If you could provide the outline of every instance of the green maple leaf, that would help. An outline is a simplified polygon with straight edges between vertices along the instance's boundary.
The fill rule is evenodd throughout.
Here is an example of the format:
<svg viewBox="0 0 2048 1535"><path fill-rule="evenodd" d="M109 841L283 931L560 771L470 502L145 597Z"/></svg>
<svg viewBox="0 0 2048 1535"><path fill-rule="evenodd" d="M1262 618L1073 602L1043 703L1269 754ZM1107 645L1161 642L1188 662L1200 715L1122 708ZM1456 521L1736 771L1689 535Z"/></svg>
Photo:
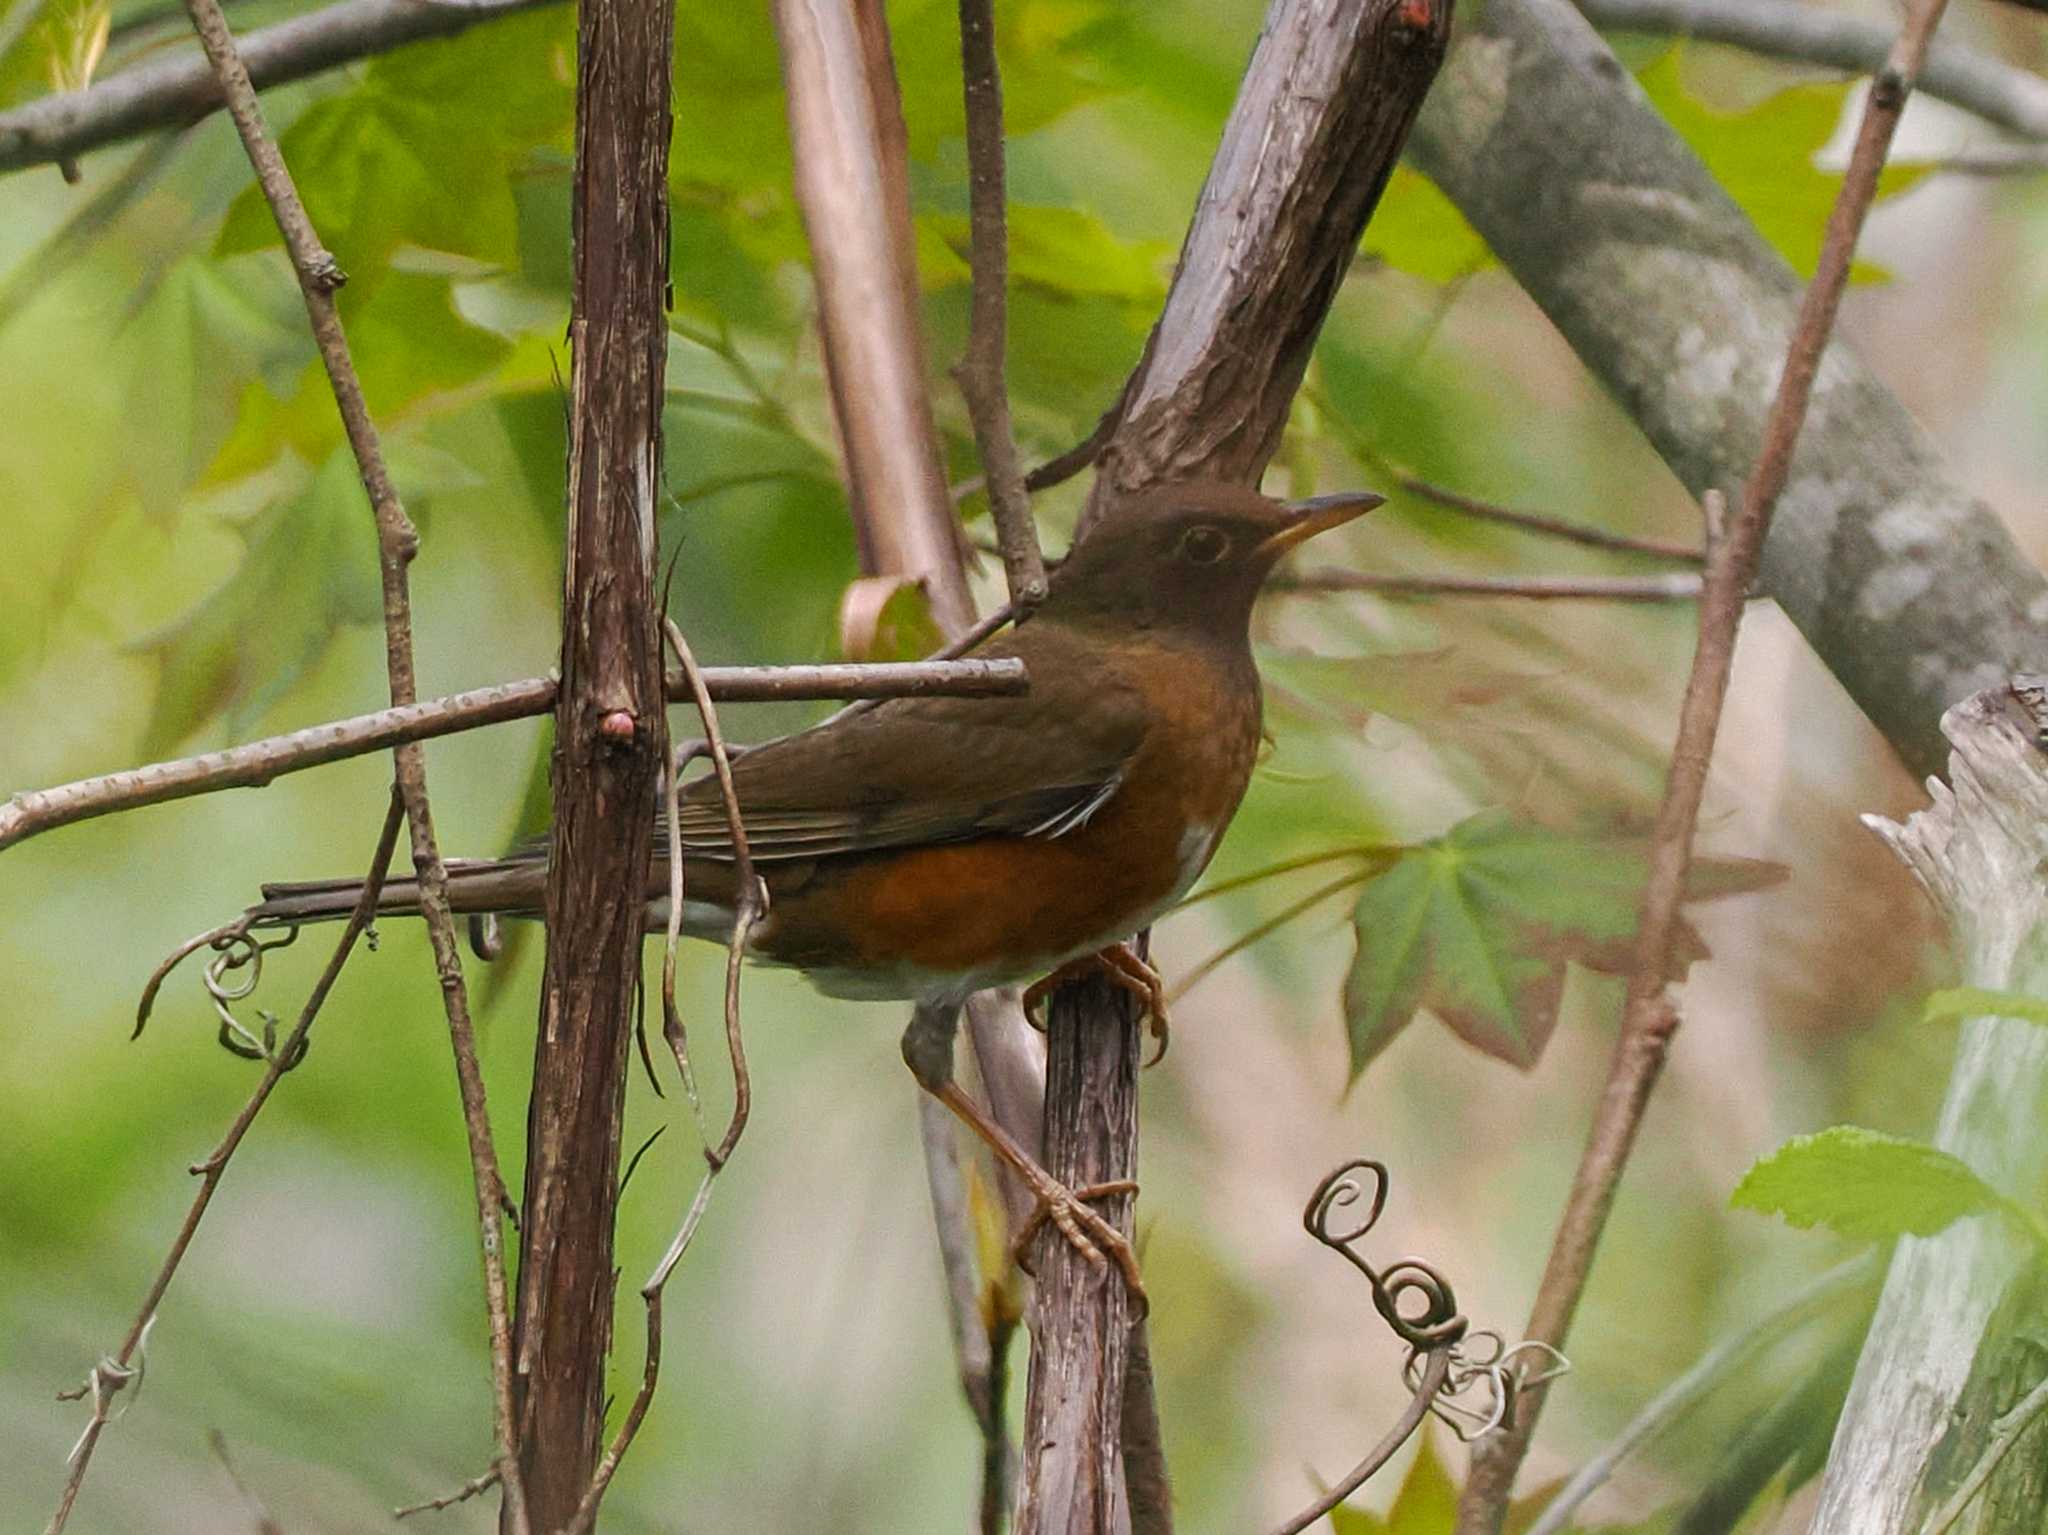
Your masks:
<svg viewBox="0 0 2048 1535"><path fill-rule="evenodd" d="M1433 1012L1476 1048L1519 1067L1536 1062L1554 1027L1568 962L1610 974L1623 974L1631 961L1641 889L1648 870L1648 838L1630 834L1577 834L1554 831L1498 809L1468 818L1438 838L1403 849L1363 887L1354 911L1357 951L1344 988L1354 1078L1422 1008ZM1692 900L1762 888L1784 877L1781 867L1751 860L1695 859L1687 893ZM1696 933L1682 925L1673 965L1674 977L1707 951Z"/></svg>

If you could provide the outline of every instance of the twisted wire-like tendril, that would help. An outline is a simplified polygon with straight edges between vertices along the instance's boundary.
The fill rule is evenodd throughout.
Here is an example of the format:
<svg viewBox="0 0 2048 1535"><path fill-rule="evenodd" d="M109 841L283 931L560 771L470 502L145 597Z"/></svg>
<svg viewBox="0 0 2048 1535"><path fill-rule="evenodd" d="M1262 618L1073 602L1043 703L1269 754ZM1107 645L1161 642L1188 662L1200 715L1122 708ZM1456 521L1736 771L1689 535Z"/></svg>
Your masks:
<svg viewBox="0 0 2048 1535"><path fill-rule="evenodd" d="M1343 1257L1369 1281L1376 1311L1409 1347L1402 1374L1412 1398L1398 1423L1355 1468L1306 1509L1276 1529L1272 1535L1298 1535L1359 1488L1390 1459L1430 1414L1445 1422L1460 1440L1469 1441L1498 1429L1511 1418L1517 1393L1562 1375L1570 1365L1555 1349L1534 1340L1508 1346L1496 1330L1474 1330L1458 1309L1451 1285L1437 1269L1417 1257L1402 1258L1378 1270L1353 1245L1373 1229L1384 1212L1391 1180L1385 1165L1365 1157L1341 1164L1320 1182L1304 1210L1303 1225L1311 1236ZM1333 1224L1333 1217L1364 1199L1368 1208L1348 1226Z"/></svg>
<svg viewBox="0 0 2048 1535"><path fill-rule="evenodd" d="M276 1039L281 1022L277 1015L261 1008L257 1010L263 1026L260 1037L235 1017L230 1004L251 996L260 982L266 953L292 945L300 932L296 924L286 927L280 937L265 939L253 938L246 928L233 929L213 941L217 954L202 971L202 980L220 1020L218 1043L238 1057L278 1064L284 1071L294 1069L305 1057L310 1041L304 1035L290 1048L288 1057L279 1059ZM231 973L246 967L248 974L238 980L229 980Z"/></svg>
<svg viewBox="0 0 2048 1535"><path fill-rule="evenodd" d="M231 1004L251 996L260 982L266 953L295 943L299 930L297 923L283 927L280 936L259 938L251 935L252 918L247 915L184 942L160 963L146 983L139 1002L134 1037L141 1034L165 979L186 958L204 947L215 951L202 972L202 981L220 1021L218 1039L223 1048L240 1057L278 1063L277 1049L280 1020L272 1013L258 1010L263 1023L261 1035L236 1019ZM304 1058L307 1046L303 1037L281 1064L284 1070L294 1069ZM235 972L247 968L247 975L233 978Z"/></svg>
<svg viewBox="0 0 2048 1535"><path fill-rule="evenodd" d="M1385 1165L1362 1157L1341 1165L1322 1180L1304 1211L1304 1227L1314 1238L1338 1253L1363 1274L1371 1286L1375 1307L1392 1330L1415 1351L1455 1345L1465 1336L1469 1324L1457 1311L1455 1296L1447 1280L1427 1262L1413 1257L1399 1259L1383 1271L1375 1269L1351 1246L1376 1225L1384 1210L1390 1182ZM1349 1228L1335 1229L1330 1223L1333 1212L1356 1203L1364 1191L1357 1175L1367 1173L1374 1182L1369 1209L1362 1220ZM1404 1310L1402 1301L1409 1297L1420 1297L1421 1307Z"/></svg>

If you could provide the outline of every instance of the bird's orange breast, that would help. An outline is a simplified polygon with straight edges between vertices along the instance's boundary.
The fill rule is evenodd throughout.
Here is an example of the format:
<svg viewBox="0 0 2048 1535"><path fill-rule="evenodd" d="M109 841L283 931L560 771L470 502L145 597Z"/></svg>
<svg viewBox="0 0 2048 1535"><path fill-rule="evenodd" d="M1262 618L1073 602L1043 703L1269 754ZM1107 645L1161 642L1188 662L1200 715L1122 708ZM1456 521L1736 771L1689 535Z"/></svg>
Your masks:
<svg viewBox="0 0 2048 1535"><path fill-rule="evenodd" d="M1135 688L1147 712L1146 731L1115 792L1085 824L1056 837L1007 836L884 851L822 862L812 879L780 900L756 947L762 957L811 970L823 988L873 996L913 995L939 977L968 978L977 986L1034 977L1065 960L1114 942L1153 920L1190 885L1211 856L1246 787L1258 744L1259 704L1256 677L1205 657L1153 651L1118 658L1117 675Z"/></svg>

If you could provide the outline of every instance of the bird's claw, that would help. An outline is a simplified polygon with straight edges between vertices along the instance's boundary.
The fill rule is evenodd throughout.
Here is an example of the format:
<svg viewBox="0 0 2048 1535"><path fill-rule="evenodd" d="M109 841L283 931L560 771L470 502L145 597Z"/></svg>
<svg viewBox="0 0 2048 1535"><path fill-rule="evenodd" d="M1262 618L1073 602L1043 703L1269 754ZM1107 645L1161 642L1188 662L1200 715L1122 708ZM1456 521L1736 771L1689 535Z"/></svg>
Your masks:
<svg viewBox="0 0 2048 1535"><path fill-rule="evenodd" d="M1146 1065L1155 1065L1164 1057L1169 1043L1170 1024L1166 986L1158 971L1124 942L1067 962L1026 989L1021 1002L1027 1019L1042 1028L1037 1018L1038 1009L1055 989L1067 981L1097 974L1136 996L1143 1006L1147 1031L1158 1047Z"/></svg>
<svg viewBox="0 0 2048 1535"><path fill-rule="evenodd" d="M1122 1276L1138 1317L1150 1310L1136 1255L1128 1239L1097 1211L1089 1207L1087 1201L1136 1193L1139 1185L1131 1180L1116 1180L1070 1189L1048 1179L1043 1186L1033 1186L1037 1202L1030 1217L1012 1242L1011 1255L1019 1267L1032 1272L1025 1260L1026 1250L1041 1226L1050 1223L1092 1267L1099 1270L1113 1258Z"/></svg>

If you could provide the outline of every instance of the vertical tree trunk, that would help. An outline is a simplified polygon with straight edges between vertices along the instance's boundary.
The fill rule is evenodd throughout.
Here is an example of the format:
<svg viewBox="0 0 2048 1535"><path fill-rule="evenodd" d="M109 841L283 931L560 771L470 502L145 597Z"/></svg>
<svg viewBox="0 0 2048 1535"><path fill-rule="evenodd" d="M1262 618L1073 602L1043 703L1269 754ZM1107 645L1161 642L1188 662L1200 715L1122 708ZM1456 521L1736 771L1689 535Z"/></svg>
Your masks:
<svg viewBox="0 0 2048 1535"><path fill-rule="evenodd" d="M1122 1457L1123 1400L1133 1309L1122 1276L1113 1263L1091 1265L1049 1224L1034 1241L1039 1298L1027 1387L1024 1468L1019 1490L1018 1535L1127 1535L1131 1528ZM1059 988L1050 1003L1045 1121L1046 1168L1071 1189L1135 1176L1141 1034L1130 994L1092 978ZM1102 1215L1128 1237L1132 1233L1132 1196L1123 1195L1098 1203Z"/></svg>
<svg viewBox="0 0 2048 1535"><path fill-rule="evenodd" d="M560 689L552 779L554 830L547 894L547 951L529 1122L516 1347L522 1458L535 1535L562 1528L586 1492L599 1453L614 1293L613 1239L626 1059L639 961L665 709L654 578L666 343L665 295L668 273L667 163L672 15L670 0L582 0L579 13L569 505Z"/></svg>
<svg viewBox="0 0 2048 1535"><path fill-rule="evenodd" d="M2032 1258L2026 1238L1993 1215L1958 1222L1934 1237L1899 1240L1831 1449L1813 1535L1889 1535L1919 1529L1928 1509L1966 1476L1983 1446L1987 1422L2014 1405L2040 1378L2038 1315L2000 1314L2001 1300ZM2042 679L1978 694L1946 712L1941 725L1952 745L1948 785L1930 783L1934 804L1901 824L1866 818L1928 891L1950 927L1963 980L1972 987L2042 996L2048 988L2048 765L2040 734L2048 727ZM1964 1023L1935 1139L2008 1197L2033 1210L2048 1176L2048 1144L2040 1131L2048 1111L2048 1027L2016 1018L1985 1016ZM2036 1434L2032 1452L2009 1455L2004 1470L2019 1477L2023 1514L1995 1479L1958 1529L2040 1530L2048 1510Z"/></svg>

